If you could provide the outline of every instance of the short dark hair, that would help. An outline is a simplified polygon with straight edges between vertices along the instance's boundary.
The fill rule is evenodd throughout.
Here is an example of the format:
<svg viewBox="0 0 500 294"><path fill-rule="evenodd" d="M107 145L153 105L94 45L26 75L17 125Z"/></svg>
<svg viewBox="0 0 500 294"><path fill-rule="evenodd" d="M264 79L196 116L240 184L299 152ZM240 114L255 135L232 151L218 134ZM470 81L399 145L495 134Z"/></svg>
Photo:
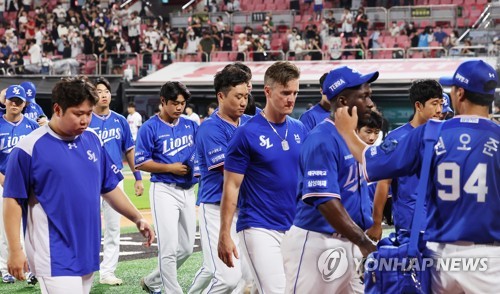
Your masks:
<svg viewBox="0 0 500 294"><path fill-rule="evenodd" d="M236 63L229 64L224 67L224 69L229 68L227 67L235 66L246 72L249 76L250 81L252 78L252 73L250 68L246 65L240 62L234 62Z"/></svg>
<svg viewBox="0 0 500 294"><path fill-rule="evenodd" d="M289 81L300 78L300 71L298 67L294 64L288 61L277 61L268 68L265 73L264 80L264 85L269 86L276 82L283 86L287 85Z"/></svg>
<svg viewBox="0 0 500 294"><path fill-rule="evenodd" d="M128 107L135 108L136 108L136 106L134 102L132 101L131 100L128 104Z"/></svg>
<svg viewBox="0 0 500 294"><path fill-rule="evenodd" d="M99 99L94 85L84 76L78 76L76 77L66 77L57 82L52 90L52 104L57 104L61 107L63 114L68 108L77 106L88 100L93 107Z"/></svg>
<svg viewBox="0 0 500 294"><path fill-rule="evenodd" d="M191 108L194 112L195 108L195 105L191 103L190 103L186 105L186 108Z"/></svg>
<svg viewBox="0 0 500 294"><path fill-rule="evenodd" d="M466 99L470 101L474 104L484 106L490 106L494 100L494 94L485 94L468 91L469 90L464 89L464 95Z"/></svg>
<svg viewBox="0 0 500 294"><path fill-rule="evenodd" d="M414 81L410 87L409 92L409 98L414 108L415 103L418 102L425 104L425 102L433 98L443 98L443 92L442 87L436 80L430 79L425 79L419 80Z"/></svg>
<svg viewBox="0 0 500 294"><path fill-rule="evenodd" d="M241 84L247 85L250 81L250 77L248 73L243 70L238 66L234 65L230 65L225 67L224 69L216 73L214 79L214 86L216 96L220 91L226 95L230 90L230 88L235 87Z"/></svg>
<svg viewBox="0 0 500 294"><path fill-rule="evenodd" d="M358 120L357 130L358 129L359 130L364 127L378 129L382 130L383 126L383 122L384 120L382 116L379 112L375 111L372 111L369 118L365 120Z"/></svg>
<svg viewBox="0 0 500 294"><path fill-rule="evenodd" d="M211 108L215 110L218 106L219 105L215 102L213 102L209 104L207 108Z"/></svg>
<svg viewBox="0 0 500 294"><path fill-rule="evenodd" d="M173 82L166 82L161 88L160 93L160 97L164 97L166 103L168 100L175 101L177 100L178 95L182 95L185 99L187 101L191 98L191 94L185 85L180 82L175 81Z"/></svg>
<svg viewBox="0 0 500 294"><path fill-rule="evenodd" d="M323 88L323 85L326 78L328 74L328 73L329 72L325 73L320 77L319 81L321 89Z"/></svg>
<svg viewBox="0 0 500 294"><path fill-rule="evenodd" d="M111 92L111 86L109 82L106 78L102 77L98 77L100 78L97 78L95 84L94 84L97 89L97 85L101 84L105 86L108 90L109 91Z"/></svg>

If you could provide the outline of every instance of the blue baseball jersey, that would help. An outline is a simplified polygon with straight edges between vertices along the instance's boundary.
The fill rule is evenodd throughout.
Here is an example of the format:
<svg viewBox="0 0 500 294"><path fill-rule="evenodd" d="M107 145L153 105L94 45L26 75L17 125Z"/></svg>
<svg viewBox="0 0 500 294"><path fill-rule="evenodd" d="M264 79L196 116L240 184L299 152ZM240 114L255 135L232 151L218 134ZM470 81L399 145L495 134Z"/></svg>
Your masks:
<svg viewBox="0 0 500 294"><path fill-rule="evenodd" d="M289 230L295 215L299 150L307 132L301 122L288 116L286 118L286 122L278 124L272 124L280 136L278 136L273 130L265 118L260 114L255 116L244 125L237 129L228 145L225 157L224 170L245 175L240 190L238 203L240 209L237 224L237 232L251 227L275 230ZM282 140L288 127L288 134L287 139L289 150L283 150Z"/></svg>
<svg viewBox="0 0 500 294"><path fill-rule="evenodd" d="M198 130L196 137L196 149L201 178L198 193L198 203L220 203L222 194L223 178L223 168L228 143L236 130L236 126L220 117L217 113L211 116L202 123ZM252 117L244 114L240 119L240 126L246 123Z"/></svg>
<svg viewBox="0 0 500 294"><path fill-rule="evenodd" d="M309 133L301 149L299 164L299 175L297 211L294 222L295 226L308 230L328 234L336 232L319 211L318 206L335 198L339 199L354 222L363 229L368 229L373 223L371 216L371 208L366 181L362 177L360 168L344 141L338 132L332 120L328 119L320 124Z"/></svg>
<svg viewBox="0 0 500 294"><path fill-rule="evenodd" d="M30 268L38 276L44 277L59 276L82 276L99 270L99 258L101 234L100 209L100 195L112 191L123 178L120 171L112 161L95 133L89 130L69 141L54 133L47 124L34 131L22 140L13 148L7 164L3 197L21 199L34 198L31 203L39 203L29 209L27 234L31 234L26 243L27 251L34 255L34 260L30 260ZM30 229L31 223L35 228Z"/></svg>
<svg viewBox="0 0 500 294"><path fill-rule="evenodd" d="M430 170L430 183L427 195L427 227L424 237L427 241L442 242L468 241L478 243L489 243L500 240L500 158L498 150L500 143L500 126L487 119L474 116L459 116L444 122L438 142L435 147ZM389 144L367 148L364 154L365 172L368 179L373 180L415 174L419 172L423 155L424 146L423 139L425 124L411 132L400 141L393 141Z"/></svg>
<svg viewBox="0 0 500 294"><path fill-rule="evenodd" d="M392 179L391 187L393 194L393 215L396 232L399 232L401 229L410 231L412 222L414 209L416 202L416 190L419 180L417 175L409 175L407 176L402 176ZM406 124L396 129L389 133L382 144L390 144L391 141L399 141L415 128L409 123ZM425 230L425 222L422 226L422 230Z"/></svg>
<svg viewBox="0 0 500 294"><path fill-rule="evenodd" d="M36 122L40 115L46 116L43 111L41 107L38 104L34 103L27 103L27 104L23 112L26 117Z"/></svg>
<svg viewBox="0 0 500 294"><path fill-rule="evenodd" d="M195 138L198 128L197 123L188 119L181 117L172 124L164 122L157 114L144 123L139 130L137 138L135 154L135 162L136 166L140 166L146 162L152 160L159 163L170 164L180 162L190 167L191 172L184 176L176 175L172 173L151 173L151 182L161 182L171 184L175 184L181 187L188 188L196 184L198 180L193 174L194 166L196 160L195 151L196 153Z"/></svg>
<svg viewBox="0 0 500 294"><path fill-rule="evenodd" d="M299 119L305 126L308 131L310 131L317 125L323 121L330 116L330 111L326 110L318 103L302 114Z"/></svg>
<svg viewBox="0 0 500 294"><path fill-rule="evenodd" d="M113 111L110 111L109 115L103 116L92 113L92 118L89 127L95 131L103 143L106 150L115 164L119 169L123 168L122 154L134 148L134 143L129 125L125 117Z"/></svg>
<svg viewBox="0 0 500 294"><path fill-rule="evenodd" d="M0 172L5 175L5 172L8 158L12 150L17 143L23 138L39 127L37 123L21 115L21 120L15 123L5 120L4 116L0 116Z"/></svg>

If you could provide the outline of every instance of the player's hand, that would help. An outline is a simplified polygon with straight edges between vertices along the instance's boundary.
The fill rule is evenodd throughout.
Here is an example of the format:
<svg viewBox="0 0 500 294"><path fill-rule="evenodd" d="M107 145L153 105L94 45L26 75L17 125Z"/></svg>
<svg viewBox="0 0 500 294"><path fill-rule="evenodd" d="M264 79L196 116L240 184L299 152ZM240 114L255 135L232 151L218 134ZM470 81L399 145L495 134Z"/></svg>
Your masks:
<svg viewBox="0 0 500 294"><path fill-rule="evenodd" d="M25 272L28 272L28 266L26 257L22 249L18 249L20 250L14 250L9 253L9 256L7 266L8 272L18 280L22 280L21 281L25 280Z"/></svg>
<svg viewBox="0 0 500 294"><path fill-rule="evenodd" d="M37 122L39 126L45 126L43 125L47 124L47 119L46 117L42 117L38 119Z"/></svg>
<svg viewBox="0 0 500 294"><path fill-rule="evenodd" d="M374 223L366 232L367 236L372 240L377 242L381 239L382 233L382 228L380 224L376 224Z"/></svg>
<svg viewBox="0 0 500 294"><path fill-rule="evenodd" d="M137 180L134 185L135 193L136 196L140 196L142 195L144 190L144 186L142 180Z"/></svg>
<svg viewBox="0 0 500 294"><path fill-rule="evenodd" d="M136 223L136 225L141 234L148 240L142 244L146 247L150 247L155 238L155 234L154 231L144 218L140 218Z"/></svg>
<svg viewBox="0 0 500 294"><path fill-rule="evenodd" d="M185 165L179 162L175 162L177 163L169 164L169 172L174 174L177 175L183 176L187 174L189 169L188 166Z"/></svg>
<svg viewBox="0 0 500 294"><path fill-rule="evenodd" d="M239 255L236 247L232 239L229 234L220 234L219 236L218 249L218 255L221 260L229 267L234 267L233 258L233 254L235 258L239 259Z"/></svg>
<svg viewBox="0 0 500 294"><path fill-rule="evenodd" d="M370 239L366 238L366 241L362 243L362 244L358 246L363 256L363 257L367 257L370 253L377 250L377 248L374 242L373 243Z"/></svg>
<svg viewBox="0 0 500 294"><path fill-rule="evenodd" d="M350 133L356 130L357 124L358 122L357 107L353 106L351 110L347 107L341 107L336 110L335 115L335 125L337 129L341 135L345 135Z"/></svg>

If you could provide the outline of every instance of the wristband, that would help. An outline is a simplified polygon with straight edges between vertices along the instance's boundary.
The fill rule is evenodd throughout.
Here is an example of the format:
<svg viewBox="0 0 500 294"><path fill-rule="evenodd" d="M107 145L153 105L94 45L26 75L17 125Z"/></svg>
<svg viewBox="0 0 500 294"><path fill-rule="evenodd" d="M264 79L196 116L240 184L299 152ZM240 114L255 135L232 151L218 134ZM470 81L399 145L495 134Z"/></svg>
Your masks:
<svg viewBox="0 0 500 294"><path fill-rule="evenodd" d="M133 173L134 177L136 181L142 180L141 172L140 171L136 171L134 172Z"/></svg>

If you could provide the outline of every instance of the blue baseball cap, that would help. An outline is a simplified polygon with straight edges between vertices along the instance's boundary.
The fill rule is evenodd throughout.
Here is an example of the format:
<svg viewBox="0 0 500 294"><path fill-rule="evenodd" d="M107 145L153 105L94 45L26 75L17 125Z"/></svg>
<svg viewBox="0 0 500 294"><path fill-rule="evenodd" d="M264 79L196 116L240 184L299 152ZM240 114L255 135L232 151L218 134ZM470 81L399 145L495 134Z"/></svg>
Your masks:
<svg viewBox="0 0 500 294"><path fill-rule="evenodd" d="M26 81L20 84L20 86L24 88L26 96L26 101L32 103L36 102L35 101L36 92L36 88L34 84L32 82Z"/></svg>
<svg viewBox="0 0 500 294"><path fill-rule="evenodd" d="M379 75L378 71L363 75L360 72L353 68L348 66L343 66L338 68L331 70L328 74L323 84L323 94L330 100L334 98L340 94L344 90L348 88L355 87L359 86L366 83L370 83L376 80Z"/></svg>
<svg viewBox="0 0 500 294"><path fill-rule="evenodd" d="M19 85L12 85L8 87L6 93L6 99L18 98L24 101L26 101L25 91L24 88Z"/></svg>
<svg viewBox="0 0 500 294"><path fill-rule="evenodd" d="M454 113L450 106L450 98L448 94L444 93L443 94L443 100L442 109L442 113L446 113L450 112Z"/></svg>
<svg viewBox="0 0 500 294"><path fill-rule="evenodd" d="M495 94L495 88L498 84L498 77L494 68L482 60L473 60L471 61L466 61L460 64L453 76L449 77L440 77L439 82L444 86L455 86L460 87L474 93L485 94Z"/></svg>

